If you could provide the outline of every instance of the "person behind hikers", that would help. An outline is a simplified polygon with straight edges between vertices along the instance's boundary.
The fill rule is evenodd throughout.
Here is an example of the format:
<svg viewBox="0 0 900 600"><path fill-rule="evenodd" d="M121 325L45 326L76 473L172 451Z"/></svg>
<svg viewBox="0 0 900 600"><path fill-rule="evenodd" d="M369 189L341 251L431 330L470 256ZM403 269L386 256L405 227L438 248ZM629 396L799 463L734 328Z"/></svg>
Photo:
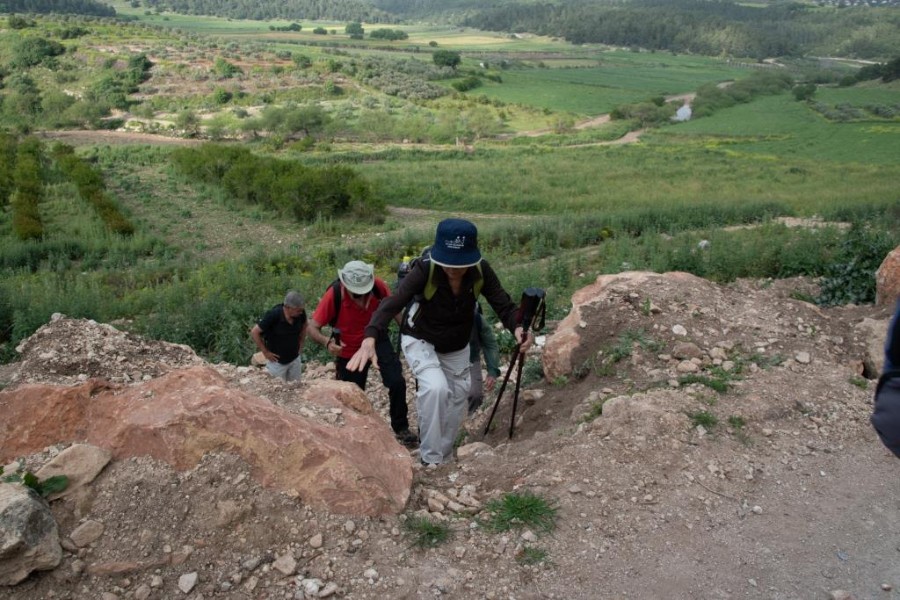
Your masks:
<svg viewBox="0 0 900 600"><path fill-rule="evenodd" d="M441 221L438 225L429 258L416 261L393 295L382 301L365 330L365 340L346 366L348 370L362 370L376 355L376 340L386 333L391 320L412 301L401 322L401 345L407 362L417 380L416 399L422 464L432 465L452 461L454 441L466 413L469 387L469 341L473 326L478 292L483 294L504 325L512 332L524 351L533 343L533 335L517 324L517 308L487 261L482 259L477 243L477 228L467 220L453 218Z"/></svg>
<svg viewBox="0 0 900 600"><path fill-rule="evenodd" d="M361 261L350 261L338 270L338 278L326 291L320 300L309 322L309 334L312 339L321 344L335 357L337 379L356 383L361 389L366 390L369 363L362 370L354 371L347 370L347 363L359 348L364 336L364 330L382 299L390 295L387 284L375 276L373 266ZM375 350L382 381L388 390L390 422L396 437L406 447L416 447L419 439L409 428L406 385L400 361L385 330L376 339ZM321 330L326 324L331 326L333 333L340 331L340 339L335 341L335 336L326 336Z"/></svg>
<svg viewBox="0 0 900 600"><path fill-rule="evenodd" d="M900 459L900 298L898 298L894 313L888 331L885 346L885 357L882 375L879 379L875 396L874 410L871 418L871 422L884 445Z"/></svg>
<svg viewBox="0 0 900 600"><path fill-rule="evenodd" d="M267 361L266 368L269 373L286 381L300 381L302 373L302 359L301 355L307 328L307 319L302 295L296 291L292 290L287 292L283 303L273 307L251 328L250 335Z"/></svg>
<svg viewBox="0 0 900 600"><path fill-rule="evenodd" d="M499 365L500 361L499 345L492 328L482 314L480 303L476 303L475 316L470 342L470 375L471 383L468 398L468 413L470 417L482 406L485 391L492 392L500 373ZM484 360L487 373L487 377L482 380L482 353L484 356Z"/></svg>

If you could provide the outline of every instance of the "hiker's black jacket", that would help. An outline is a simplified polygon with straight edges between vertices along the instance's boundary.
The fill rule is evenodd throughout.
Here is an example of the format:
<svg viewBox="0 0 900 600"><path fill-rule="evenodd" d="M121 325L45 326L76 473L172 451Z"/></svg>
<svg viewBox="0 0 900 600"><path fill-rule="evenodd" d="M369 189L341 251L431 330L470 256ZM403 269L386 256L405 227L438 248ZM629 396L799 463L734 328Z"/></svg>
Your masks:
<svg viewBox="0 0 900 600"><path fill-rule="evenodd" d="M896 456L900 457L900 300L898 300L889 329L885 346L885 356L884 369L876 390L874 409L871 421L885 446L893 452Z"/></svg>
<svg viewBox="0 0 900 600"><path fill-rule="evenodd" d="M408 275L404 277L395 293L391 296L382 300L365 331L366 337L376 337L387 330L391 320L412 301L416 302L401 323L401 333L432 343L437 352L443 353L461 350L468 344L473 325L475 304L474 285L479 276L484 279L480 292L487 300L509 332L515 332L517 308L487 261L481 260L481 273L476 267L470 267L464 276L459 296L453 296L447 276L439 265L434 266L432 278L437 290L430 300L424 299L424 293L429 274L430 261L422 259L415 262Z"/></svg>

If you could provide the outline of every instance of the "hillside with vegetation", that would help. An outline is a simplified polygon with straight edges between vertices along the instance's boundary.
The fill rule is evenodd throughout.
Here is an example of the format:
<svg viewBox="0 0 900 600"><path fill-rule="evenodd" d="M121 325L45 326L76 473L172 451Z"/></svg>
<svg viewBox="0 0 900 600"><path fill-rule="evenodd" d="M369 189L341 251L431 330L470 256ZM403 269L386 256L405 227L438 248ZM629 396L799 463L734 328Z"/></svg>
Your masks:
<svg viewBox="0 0 900 600"><path fill-rule="evenodd" d="M363 257L390 281L399 258L428 244L432 226L441 215L467 213L480 224L483 245L512 291L536 284L546 288L552 315L565 315L569 295L590 274L632 269L688 271L716 281L802 275L826 278L822 303L867 301L874 291L844 272L850 268L869 271L898 240L896 137L900 107L895 60L861 67L844 61L804 58L758 68L752 60L647 52L433 26L401 27L407 38L370 37L380 26L346 24L237 21L156 14L121 2L114 7L126 20L28 15L9 16L0 36L0 124L9 132L2 136L0 248L0 339L6 357L54 312L104 321L122 320L145 335L188 344L208 358L244 363L252 350L245 333L260 311L292 286L315 299L344 261ZM696 118L676 124L672 115L689 100ZM786 227L786 218L821 220L823 228ZM639 145L618 144L629 131Z"/></svg>
<svg viewBox="0 0 900 600"><path fill-rule="evenodd" d="M384 22L342 16L312 20L282 12L262 20L190 14L197 7L253 8L237 4L146 5L144 0L115 0L115 18L34 11L0 15L0 415L0 486L5 494L26 480L49 493L49 480L27 476L93 443L117 456L45 508L62 541L59 565L0 588L3 600L205 598L578 598L875 598L900 590L893 532L898 530L896 461L879 443L867 420L889 307L875 304L875 269L900 242L900 85L892 9L717 5L711 21L692 3L618 5L618 11L588 3L492 7L478 13L471 2L383 1ZM392 284L400 261L432 242L435 223L459 215L477 223L480 248L514 298L531 286L546 291L546 336L523 358L518 414L511 409L512 380L491 429L486 409L476 413L460 435L458 461L426 470L387 430L388 398L373 368L367 392L340 400L330 355L310 341L304 347L304 381L282 383L251 364L250 326L289 289L301 290L311 310L345 261L363 259ZM371 490L379 477L336 466L328 451L353 445L370 462L390 451L406 504L374 518L323 509L310 498L348 494L364 505L372 499L330 482L328 468ZM636 31L627 43L573 43L562 30L564 14L590 21L595 14ZM660 14L691 27L711 54L684 51L665 25L653 36L647 25ZM299 455L316 456L326 478L304 476L309 488L269 488L286 470L304 471ZM334 441L290 448L274 422L302 435L327 431ZM516 346L508 332L497 334L505 364ZM579 338L563 361L558 332ZM496 17L496 32L461 24ZM788 41L791 56L765 56ZM415 423L414 386L409 378L408 400Z"/></svg>
<svg viewBox="0 0 900 600"><path fill-rule="evenodd" d="M511 34L535 34L563 39L572 44L595 43L669 51L758 58L807 55L846 56L864 59L886 59L900 46L900 11L892 3L861 3L856 6L795 3L744 3L729 1L688 0L631 0L627 2L588 1L546 3L524 2L506 2L491 6L469 0L450 2L427 0L347 0L325 3L308 0L293 0L289 2L209 2L202 0L146 0L142 5L148 9L194 15L211 15L238 19L337 20L375 23L440 22Z"/></svg>

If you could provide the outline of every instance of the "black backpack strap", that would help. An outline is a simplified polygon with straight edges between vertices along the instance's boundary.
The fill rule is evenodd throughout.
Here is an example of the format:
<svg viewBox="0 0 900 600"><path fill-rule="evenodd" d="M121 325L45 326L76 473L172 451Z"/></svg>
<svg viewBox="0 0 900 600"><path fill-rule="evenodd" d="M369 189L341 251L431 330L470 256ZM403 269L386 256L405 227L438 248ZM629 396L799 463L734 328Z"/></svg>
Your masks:
<svg viewBox="0 0 900 600"><path fill-rule="evenodd" d="M342 300L341 284L339 280L335 279L330 286L333 291L334 315L332 319L329 323L330 327L334 327L338 319Z"/></svg>

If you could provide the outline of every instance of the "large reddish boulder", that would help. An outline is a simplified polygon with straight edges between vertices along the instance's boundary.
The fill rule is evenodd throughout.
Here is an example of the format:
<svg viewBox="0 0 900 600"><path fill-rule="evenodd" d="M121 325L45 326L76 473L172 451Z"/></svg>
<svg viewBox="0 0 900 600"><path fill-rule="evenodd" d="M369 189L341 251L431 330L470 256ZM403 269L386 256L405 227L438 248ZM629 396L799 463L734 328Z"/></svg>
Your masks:
<svg viewBox="0 0 900 600"><path fill-rule="evenodd" d="M876 273L876 305L882 305L893 306L900 296L900 245L886 256Z"/></svg>
<svg viewBox="0 0 900 600"><path fill-rule="evenodd" d="M0 464L60 442L79 441L110 450L114 459L148 455L183 470L194 467L206 452L226 452L238 454L252 466L254 476L261 484L297 494L306 504L344 514L375 515L401 512L409 497L413 469L408 452L398 444L384 420L374 413L363 391L351 383L323 380L305 388L298 400L303 416L278 407L269 401L230 386L225 378L210 367L196 366L177 370L139 385L119 386L97 378L72 387L31 383L0 392Z"/></svg>
<svg viewBox="0 0 900 600"><path fill-rule="evenodd" d="M688 273L672 272L661 274L651 272L633 271L614 274L598 276L594 283L578 290L572 295L572 310L560 323L554 333L548 337L542 356L543 370L548 381L571 374L578 365L573 364L573 357L582 344L582 338L585 333L596 335L596 332L587 331L589 327L587 315L594 311L607 309L611 300L610 289L615 288L622 288L630 290L646 289L651 282L656 285L667 281L676 282L682 281L703 282L698 278Z"/></svg>

